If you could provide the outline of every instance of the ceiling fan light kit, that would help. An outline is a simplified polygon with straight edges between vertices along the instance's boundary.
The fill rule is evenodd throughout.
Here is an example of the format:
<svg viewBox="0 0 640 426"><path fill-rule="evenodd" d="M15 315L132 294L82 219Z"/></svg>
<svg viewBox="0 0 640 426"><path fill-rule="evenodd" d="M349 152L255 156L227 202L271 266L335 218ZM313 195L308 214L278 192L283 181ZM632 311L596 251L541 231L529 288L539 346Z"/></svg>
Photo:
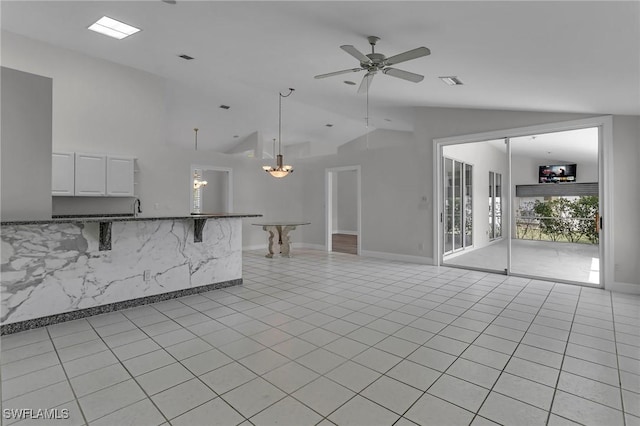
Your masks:
<svg viewBox="0 0 640 426"><path fill-rule="evenodd" d="M276 157L276 167L266 166L262 167L264 171L268 173L272 176L276 178L282 178L288 175L293 172L293 167L289 165L284 165L283 159L283 155L281 153L281 144L282 102L282 97L287 97L291 95L295 89L289 87L289 92L286 96L279 92L279 118L278 141L278 153ZM275 138L274 140L274 155L275 153Z"/></svg>
<svg viewBox="0 0 640 426"><path fill-rule="evenodd" d="M408 81L417 83L423 80L424 76L392 67L390 66L429 55L431 53L429 49L425 47L419 47L387 58L385 55L375 52L375 45L381 38L374 36L367 37L371 48L371 53L365 55L352 45L343 45L339 47L352 56L360 62L360 68L353 68L314 76L316 79L320 79L353 72L367 71L358 89L358 93L363 93L368 92L369 87L373 78L378 72Z"/></svg>

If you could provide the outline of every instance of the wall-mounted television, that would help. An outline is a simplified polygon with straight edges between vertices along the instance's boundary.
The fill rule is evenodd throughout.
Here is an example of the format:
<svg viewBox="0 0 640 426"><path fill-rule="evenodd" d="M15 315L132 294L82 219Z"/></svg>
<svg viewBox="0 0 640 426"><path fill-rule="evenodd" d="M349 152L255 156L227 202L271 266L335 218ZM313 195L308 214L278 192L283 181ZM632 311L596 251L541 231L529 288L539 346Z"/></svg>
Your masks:
<svg viewBox="0 0 640 426"><path fill-rule="evenodd" d="M576 172L577 164L565 164L563 165L549 165L539 166L539 183L551 183L576 182Z"/></svg>

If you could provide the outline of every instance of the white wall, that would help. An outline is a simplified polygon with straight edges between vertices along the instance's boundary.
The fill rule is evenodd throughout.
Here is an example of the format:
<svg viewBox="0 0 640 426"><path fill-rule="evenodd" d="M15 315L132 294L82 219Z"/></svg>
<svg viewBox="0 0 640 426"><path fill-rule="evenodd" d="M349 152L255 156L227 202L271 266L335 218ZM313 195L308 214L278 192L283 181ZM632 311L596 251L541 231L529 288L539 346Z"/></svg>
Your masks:
<svg viewBox="0 0 640 426"><path fill-rule="evenodd" d="M2 220L51 219L51 162L52 130L52 80L48 78L3 67L1 71L1 168L1 214Z"/></svg>
<svg viewBox="0 0 640 426"><path fill-rule="evenodd" d="M615 278L616 282L640 285L640 222L639 218L640 208L640 191L637 186L640 181L640 116L614 116L613 120L614 178L614 191L613 195L614 205L613 218L605 218L605 232L613 231Z"/></svg>

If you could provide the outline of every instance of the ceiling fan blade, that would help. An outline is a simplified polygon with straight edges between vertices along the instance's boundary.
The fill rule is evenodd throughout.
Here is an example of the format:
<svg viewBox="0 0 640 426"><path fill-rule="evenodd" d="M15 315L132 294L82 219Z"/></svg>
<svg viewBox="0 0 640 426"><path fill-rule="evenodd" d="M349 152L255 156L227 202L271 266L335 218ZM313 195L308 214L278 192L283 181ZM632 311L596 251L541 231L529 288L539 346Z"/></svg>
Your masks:
<svg viewBox="0 0 640 426"><path fill-rule="evenodd" d="M429 55L431 53L429 49L425 47L418 47L420 48L413 49L403 53L387 58L384 65L393 65L410 60Z"/></svg>
<svg viewBox="0 0 640 426"><path fill-rule="evenodd" d="M370 59L353 46L351 45L343 45L339 47L359 61L359 62L364 63L370 63Z"/></svg>
<svg viewBox="0 0 640 426"><path fill-rule="evenodd" d="M398 69L392 68L385 68L382 73L389 75L406 80L417 83L423 80L424 76L406 71Z"/></svg>
<svg viewBox="0 0 640 426"><path fill-rule="evenodd" d="M362 71L362 68L353 68L351 69L343 70L324 74L318 75L317 75L313 78L317 79L321 79L324 78L352 72L355 72Z"/></svg>
<svg viewBox="0 0 640 426"><path fill-rule="evenodd" d="M375 76L375 72L368 72L363 78L358 90L359 95L360 94L369 92L368 91L370 86L374 76Z"/></svg>

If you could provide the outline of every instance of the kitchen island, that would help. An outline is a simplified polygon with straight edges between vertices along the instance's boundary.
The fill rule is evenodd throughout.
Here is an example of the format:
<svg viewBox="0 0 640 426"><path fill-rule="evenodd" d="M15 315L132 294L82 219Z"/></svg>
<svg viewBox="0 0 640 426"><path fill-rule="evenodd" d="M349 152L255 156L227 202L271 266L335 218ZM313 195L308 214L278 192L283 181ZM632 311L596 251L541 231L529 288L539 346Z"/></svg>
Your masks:
<svg viewBox="0 0 640 426"><path fill-rule="evenodd" d="M167 217L79 217L44 220L1 222L1 311L0 333L5 334L64 321L234 285L242 284L242 218L262 216L255 214L209 214Z"/></svg>

